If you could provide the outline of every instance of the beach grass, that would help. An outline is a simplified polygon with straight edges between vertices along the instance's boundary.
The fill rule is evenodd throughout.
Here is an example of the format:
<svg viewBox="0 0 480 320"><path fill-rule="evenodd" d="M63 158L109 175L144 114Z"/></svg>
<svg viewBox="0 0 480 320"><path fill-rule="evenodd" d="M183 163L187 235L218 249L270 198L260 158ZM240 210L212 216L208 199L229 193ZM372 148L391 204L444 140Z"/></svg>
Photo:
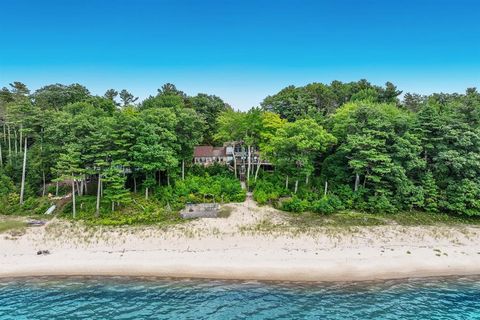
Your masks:
<svg viewBox="0 0 480 320"><path fill-rule="evenodd" d="M393 214L381 213L370 213L355 211L344 211L333 214L325 215L310 212L300 213L278 212L282 219L279 223L267 218L260 220L256 225L243 226L239 229L243 232L279 233L286 232L296 234L314 232L320 228L332 230L357 231L362 227L389 226L402 226L406 227L423 226L456 227L480 226L480 219L477 217L471 217L452 215L441 213L430 213L413 211Z"/></svg>
<svg viewBox="0 0 480 320"><path fill-rule="evenodd" d="M0 221L0 233L3 233L9 231L17 231L22 230L26 227L26 223L22 221L14 220L3 220L5 221Z"/></svg>
<svg viewBox="0 0 480 320"><path fill-rule="evenodd" d="M430 213L417 211L403 212L393 214L389 213L370 213L351 210L338 212L326 215L311 212L297 213L284 212L275 210L275 215L267 216L254 225L242 226L241 231L273 232L290 231L302 233L325 227L350 229L348 228L396 225L401 226L480 226L480 217L473 217L440 213ZM97 226L110 227L134 225L142 226L153 226L166 228L187 222L180 218L176 210L168 210L155 201L147 201L141 197L135 197L133 202L126 207L120 208L116 211L102 210L99 217L95 217L95 197L86 196L78 198L77 218L73 219L68 205L60 212L56 216L74 223L79 222L86 227L93 227ZM25 223L13 220L11 215L10 218L0 222L0 232L18 227L24 227ZM231 206L223 205L218 214L219 218L228 219L235 209ZM261 215L260 211L269 209L262 207L252 207L248 209ZM42 215L42 218L52 218Z"/></svg>
<svg viewBox="0 0 480 320"><path fill-rule="evenodd" d="M72 216L72 204L68 203L59 214L60 217L71 221L80 220L84 222L87 226L116 226L139 225L147 225L166 226L178 224L184 222L184 219L181 219L176 210L170 209L154 199L145 200L142 196L136 195L132 198L132 203L122 207L117 207L115 211L111 211L110 205L102 205L99 215L96 217L96 196L86 196L78 197L77 202L77 212L74 220Z"/></svg>
<svg viewBox="0 0 480 320"><path fill-rule="evenodd" d="M383 218L394 222L400 225L409 226L441 225L447 226L466 225L480 226L480 217L476 216L472 216L458 215L443 213L432 213L416 211L412 211L410 212L404 212L393 214L380 214Z"/></svg>
<svg viewBox="0 0 480 320"><path fill-rule="evenodd" d="M217 217L220 218L228 218L231 214L233 211L235 209L229 206L222 206L218 212Z"/></svg>
<svg viewBox="0 0 480 320"><path fill-rule="evenodd" d="M381 213L368 213L356 211L344 211L329 215L321 215L313 213L297 214L288 214L288 220L292 225L303 226L322 226L343 227L366 226L396 225L407 226L432 226L436 225L443 226L480 225L480 217L472 217L442 213L431 213L415 211L407 212L402 212L393 214Z"/></svg>

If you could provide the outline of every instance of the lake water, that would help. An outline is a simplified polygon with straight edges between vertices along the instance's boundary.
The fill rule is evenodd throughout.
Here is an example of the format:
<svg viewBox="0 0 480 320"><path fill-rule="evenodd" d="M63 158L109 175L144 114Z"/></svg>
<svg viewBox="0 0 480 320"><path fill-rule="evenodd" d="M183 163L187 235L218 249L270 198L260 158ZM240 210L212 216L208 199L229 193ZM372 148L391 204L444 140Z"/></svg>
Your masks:
<svg viewBox="0 0 480 320"><path fill-rule="evenodd" d="M396 281L349 283L317 283L313 284L216 281L212 280L170 280L150 278L100 278L68 277L70 278L0 279L0 319L188 319L458 319L480 319L480 277L415 279Z"/></svg>

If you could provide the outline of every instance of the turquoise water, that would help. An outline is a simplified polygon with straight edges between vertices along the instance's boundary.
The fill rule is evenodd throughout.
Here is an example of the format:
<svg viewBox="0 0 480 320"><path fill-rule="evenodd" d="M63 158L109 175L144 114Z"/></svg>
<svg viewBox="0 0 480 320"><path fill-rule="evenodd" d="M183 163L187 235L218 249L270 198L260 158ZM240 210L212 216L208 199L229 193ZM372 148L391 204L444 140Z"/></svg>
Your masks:
<svg viewBox="0 0 480 320"><path fill-rule="evenodd" d="M480 319L480 277L352 283L318 283L314 284L242 282L203 280L166 280L150 278L90 278L77 277L69 278L0 279L0 319L223 319Z"/></svg>

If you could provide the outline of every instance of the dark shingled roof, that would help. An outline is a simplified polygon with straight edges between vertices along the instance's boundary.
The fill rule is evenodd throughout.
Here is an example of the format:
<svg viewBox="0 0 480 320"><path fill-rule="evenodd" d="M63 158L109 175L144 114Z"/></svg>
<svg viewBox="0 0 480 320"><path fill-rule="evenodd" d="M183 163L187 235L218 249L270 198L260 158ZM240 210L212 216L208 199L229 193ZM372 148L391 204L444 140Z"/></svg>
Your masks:
<svg viewBox="0 0 480 320"><path fill-rule="evenodd" d="M225 157L226 155L226 148L224 147L203 146L196 146L194 149L194 157Z"/></svg>

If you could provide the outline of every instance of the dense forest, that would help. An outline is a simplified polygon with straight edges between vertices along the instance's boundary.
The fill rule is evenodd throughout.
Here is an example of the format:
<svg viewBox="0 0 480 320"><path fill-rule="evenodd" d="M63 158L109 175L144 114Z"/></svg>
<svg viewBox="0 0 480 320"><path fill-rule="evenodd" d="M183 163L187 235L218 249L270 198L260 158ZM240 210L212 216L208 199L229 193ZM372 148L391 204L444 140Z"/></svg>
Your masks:
<svg viewBox="0 0 480 320"><path fill-rule="evenodd" d="M219 97L206 94L190 96L170 84L163 85L157 93L141 101L126 90L109 90L102 96L93 95L83 85L48 85L32 92L22 83L14 82L0 91L0 213L7 214L42 212L56 199L68 199L62 209L67 216L94 219L111 219L112 214L122 214L119 224L140 222L180 208L187 202L206 202L206 196L222 202L241 201L246 197L234 173L225 166L197 167L191 163L195 145L220 145L229 141L241 141L275 166L273 172L263 172L260 167L248 163L246 184L259 204L270 204L286 211L299 212L309 211L325 214L348 209L375 212L427 211L466 215L480 215L480 95L473 87L462 94L434 94L426 96L401 92L390 81L381 87L362 80L348 83L334 81L330 84L313 83L302 87L289 86L274 95L266 97L260 105L247 111L236 111ZM159 206L163 211L154 211Z"/></svg>

